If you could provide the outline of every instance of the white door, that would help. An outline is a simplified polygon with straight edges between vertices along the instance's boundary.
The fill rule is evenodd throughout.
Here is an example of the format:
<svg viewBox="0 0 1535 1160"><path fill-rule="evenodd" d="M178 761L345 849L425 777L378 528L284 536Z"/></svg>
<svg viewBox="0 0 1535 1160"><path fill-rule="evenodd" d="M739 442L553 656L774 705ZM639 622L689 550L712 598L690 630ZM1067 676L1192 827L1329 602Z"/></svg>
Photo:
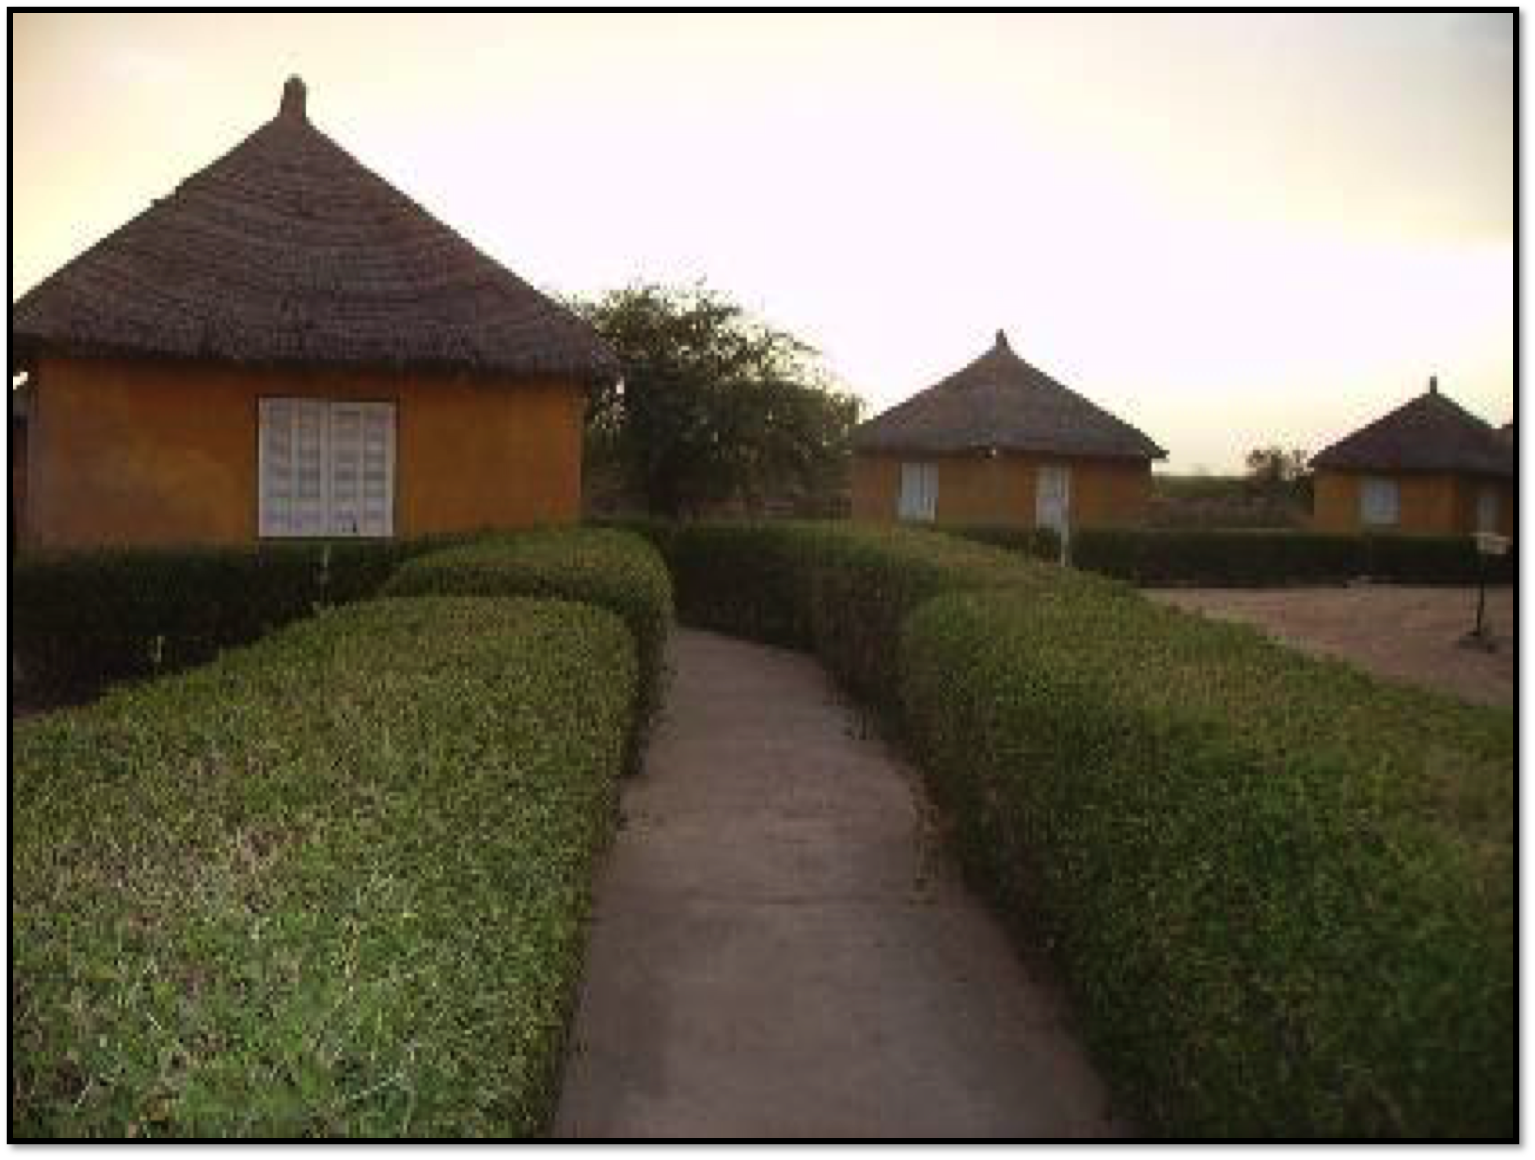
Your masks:
<svg viewBox="0 0 1535 1160"><path fill-rule="evenodd" d="M938 490L938 471L936 463L901 463L900 468L899 491L897 509L898 517L903 520L930 522L935 521Z"/></svg>
<svg viewBox="0 0 1535 1160"><path fill-rule="evenodd" d="M1068 467L1057 465L1041 465L1038 470L1036 482L1036 526L1054 528L1063 538L1068 534L1070 521L1070 471Z"/></svg>
<svg viewBox="0 0 1535 1160"><path fill-rule="evenodd" d="M1495 488L1485 487L1479 491L1476 518L1476 531L1495 533L1498 527L1499 507L1498 496Z"/></svg>

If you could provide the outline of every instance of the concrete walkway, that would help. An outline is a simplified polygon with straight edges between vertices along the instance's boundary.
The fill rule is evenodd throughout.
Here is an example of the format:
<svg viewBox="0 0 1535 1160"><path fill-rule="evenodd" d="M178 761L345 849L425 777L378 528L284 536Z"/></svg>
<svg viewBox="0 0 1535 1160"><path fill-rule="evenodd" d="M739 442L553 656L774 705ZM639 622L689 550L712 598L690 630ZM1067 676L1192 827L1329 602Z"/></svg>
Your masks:
<svg viewBox="0 0 1535 1160"><path fill-rule="evenodd" d="M667 712L640 775L625 788L623 827L604 871L555 1133L579 1138L800 1137L1071 1137L1121 1134L1101 1086L1063 1022L1061 1003L1025 967L997 924L963 888L929 829L919 786L882 742L864 735L816 663L809 657L686 629L675 635Z"/></svg>

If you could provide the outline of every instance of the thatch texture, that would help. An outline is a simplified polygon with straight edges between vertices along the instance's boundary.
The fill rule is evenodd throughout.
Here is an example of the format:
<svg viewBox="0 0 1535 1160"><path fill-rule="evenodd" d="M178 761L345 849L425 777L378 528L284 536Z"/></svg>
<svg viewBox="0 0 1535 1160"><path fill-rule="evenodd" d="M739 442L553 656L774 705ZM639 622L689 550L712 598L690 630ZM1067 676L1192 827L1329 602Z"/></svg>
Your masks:
<svg viewBox="0 0 1535 1160"><path fill-rule="evenodd" d="M611 378L618 370L614 355L587 324L488 257L350 156L307 120L302 81L289 80L279 115L226 154L24 296L12 309L13 356L44 348L287 364L334 364L394 368L436 367L524 375L562 375L589 380Z"/></svg>
<svg viewBox="0 0 1535 1160"><path fill-rule="evenodd" d="M956 453L991 450L1056 454L1064 456L1152 459L1164 457L1166 453L1141 431L1113 416L1018 358L1000 330L993 348L957 373L856 428L853 438L855 451L886 453Z"/></svg>
<svg viewBox="0 0 1535 1160"><path fill-rule="evenodd" d="M1439 392L1432 382L1430 390L1311 457L1311 467L1347 471L1456 473L1508 478L1516 474L1513 440L1500 437L1498 431Z"/></svg>

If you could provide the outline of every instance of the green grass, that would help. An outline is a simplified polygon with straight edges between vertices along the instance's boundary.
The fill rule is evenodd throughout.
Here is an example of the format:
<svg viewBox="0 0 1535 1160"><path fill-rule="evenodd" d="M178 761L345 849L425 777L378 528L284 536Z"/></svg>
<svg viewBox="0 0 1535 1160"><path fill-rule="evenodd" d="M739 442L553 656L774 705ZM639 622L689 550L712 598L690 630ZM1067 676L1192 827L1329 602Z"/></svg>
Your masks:
<svg viewBox="0 0 1535 1160"><path fill-rule="evenodd" d="M12 772L12 1134L23 1137L530 1135L548 1123L577 982L594 860L613 827L616 782L638 682L632 642L617 618L602 610L554 601L417 599L372 602L318 615L201 669L113 693L91 707L38 717L15 727Z"/></svg>

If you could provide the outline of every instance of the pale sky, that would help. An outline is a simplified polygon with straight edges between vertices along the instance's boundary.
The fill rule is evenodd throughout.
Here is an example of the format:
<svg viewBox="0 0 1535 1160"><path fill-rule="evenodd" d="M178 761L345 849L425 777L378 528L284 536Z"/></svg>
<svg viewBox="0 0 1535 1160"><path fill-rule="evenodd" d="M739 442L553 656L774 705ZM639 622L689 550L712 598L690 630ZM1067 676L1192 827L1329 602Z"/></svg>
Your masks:
<svg viewBox="0 0 1535 1160"><path fill-rule="evenodd" d="M1138 426L1171 451L1171 469L1235 470L1247 448L1275 441L1313 451L1421 391L1430 373L1463 406L1499 425L1513 412L1513 18L1506 15L287 15L13 15L12 20L13 299L271 118L288 74L305 77L311 119L356 157L533 284L588 294L639 280L709 283L819 348L830 370L877 412L982 354L1000 326L1023 357Z"/></svg>

